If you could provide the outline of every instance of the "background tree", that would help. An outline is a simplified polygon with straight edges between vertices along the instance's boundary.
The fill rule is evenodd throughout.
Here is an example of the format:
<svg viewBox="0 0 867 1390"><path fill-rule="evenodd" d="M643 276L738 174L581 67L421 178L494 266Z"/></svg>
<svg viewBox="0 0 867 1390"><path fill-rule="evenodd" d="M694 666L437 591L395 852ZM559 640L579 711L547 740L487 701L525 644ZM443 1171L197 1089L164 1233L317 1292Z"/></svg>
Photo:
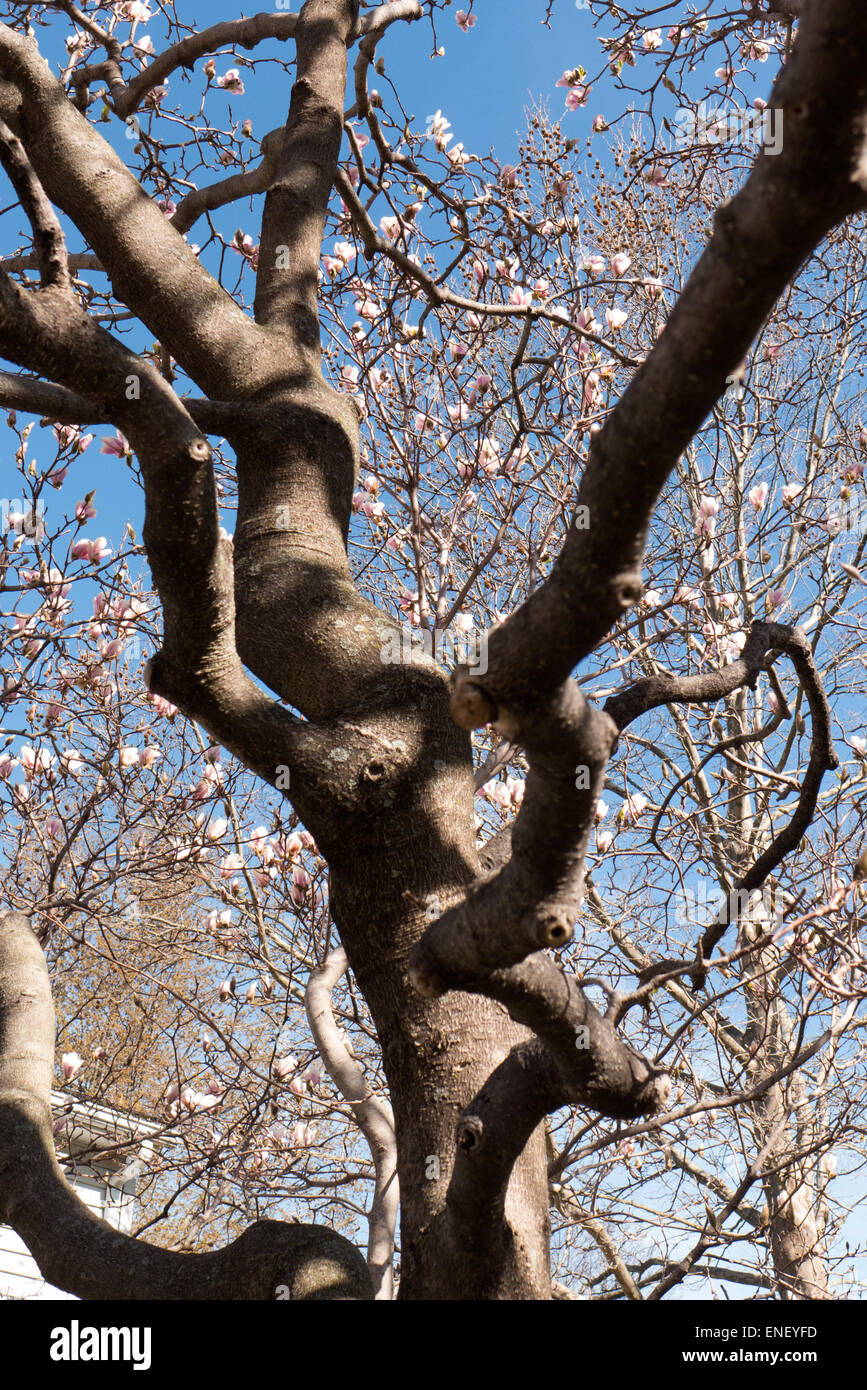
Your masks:
<svg viewBox="0 0 867 1390"><path fill-rule="evenodd" d="M32 23L54 33L55 7L13 7L0 31L0 159L30 228L0 275L4 404L55 424L56 460L42 469L29 458L31 425L19 430L20 511L7 519L5 592L15 597L4 655L7 914L0 929L0 1144L32 1164L0 1166L0 1215L21 1233L51 1281L86 1297L342 1297L389 1296L399 1183L401 1297L550 1298L552 1211L557 1289L658 1299L686 1279L710 1275L779 1297L829 1296L843 1214L827 1195L837 1146L857 1143L862 963L851 871L863 826L853 806L863 778L860 550L851 538L862 492L859 362L862 256L849 220L863 209L866 19L849 0L770 12L713 7L664 33L593 0L609 77L657 69L642 92L649 125L593 118L611 145L610 168L533 112L519 168L476 157L454 140L441 111L415 132L395 93L370 90L378 44L394 21L440 20L438 4L308 0L299 14L258 15L194 33L169 11L162 51L139 31L147 6L62 7L73 28L58 76L38 54ZM52 1011L43 946L59 979L66 1080L118 1100L137 1094L176 1137L145 1220L162 1247L102 1229L60 1181L51 1143ZM144 549L163 617L158 641L130 525L119 557L93 532L90 494L55 523L44 502L101 423L145 491ZM718 112L697 112L688 149L671 136L685 74L718 61L709 96L735 103L757 63L784 61L768 103L785 131L735 194L743 153L723 150ZM210 56L242 47L244 69L294 40L289 118L255 147L246 121L212 125L204 98L212 87L243 96L245 76ZM220 231L219 209L264 194L259 234ZM586 106L598 78L578 68L563 73L567 110ZM185 69L202 105L172 104L171 79ZM96 125L124 120L123 160ZM368 1264L354 1246L367 1208ZM64 226L85 244L68 254Z"/></svg>

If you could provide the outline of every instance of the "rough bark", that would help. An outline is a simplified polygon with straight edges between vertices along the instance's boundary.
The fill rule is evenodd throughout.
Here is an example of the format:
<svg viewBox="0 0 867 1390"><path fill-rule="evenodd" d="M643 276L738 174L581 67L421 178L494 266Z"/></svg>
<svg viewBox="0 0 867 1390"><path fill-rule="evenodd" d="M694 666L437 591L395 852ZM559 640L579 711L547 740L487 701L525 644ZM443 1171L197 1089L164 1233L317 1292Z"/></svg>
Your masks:
<svg viewBox="0 0 867 1390"><path fill-rule="evenodd" d="M619 725L583 698L569 675L641 593L641 561L651 514L663 484L785 286L825 233L865 203L864 121L867 110L867 14L855 0L832 0L811 10L772 99L787 115L785 152L759 161L741 194L718 213L715 233L660 340L595 442L575 502L589 506L593 527L571 533L550 578L490 640L488 674L457 673L452 689L435 663L383 664L380 651L395 625L354 589L345 549L358 463L358 423L352 405L321 377L315 276L342 128L348 48L360 34L355 0L308 0L292 24L299 69L265 205L254 322L224 293L126 168L65 95L31 41L0 25L0 112L6 127L7 168L45 243L44 287L34 292L0 275L0 324L8 357L64 392L65 409L120 426L140 457L146 492L145 544L165 616L165 638L149 681L271 785L288 766L292 802L329 861L333 916L376 1027L393 1104L402 1210L401 1298L549 1299L548 1194L542 1118L569 1102L612 1115L652 1114L666 1102L668 1079L631 1050L545 951L568 941L583 887L583 858L598 789ZM225 1253L179 1257L111 1233L76 1207L53 1164L47 1113L51 1045L45 977L20 918L5 918L1 1008L0 1214L23 1234L47 1278L87 1297L269 1297L272 1282L290 1282L298 1297L369 1297L365 1263L336 1238L257 1226ZM153 368L92 322L67 294L40 190L80 228L119 297L183 366L209 400L183 403ZM529 757L527 796L508 845L489 855L484 872L475 847L470 729L490 721ZM220 537L207 428L211 418L236 451L240 511L233 545ZM138 98L112 81L110 51L105 73L120 111ZM373 34L414 7L385 6ZM140 400L127 403L123 389L130 373L141 379ZM590 787L575 785L578 765L591 769Z"/></svg>

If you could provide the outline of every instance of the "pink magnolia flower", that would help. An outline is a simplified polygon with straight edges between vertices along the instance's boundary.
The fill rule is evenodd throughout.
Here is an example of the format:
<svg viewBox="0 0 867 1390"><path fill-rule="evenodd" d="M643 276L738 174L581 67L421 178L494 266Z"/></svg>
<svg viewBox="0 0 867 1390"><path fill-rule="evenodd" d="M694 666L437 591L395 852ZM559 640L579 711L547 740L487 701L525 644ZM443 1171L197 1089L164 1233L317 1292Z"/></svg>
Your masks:
<svg viewBox="0 0 867 1390"><path fill-rule="evenodd" d="M609 808L607 804L603 800L599 799L596 804L595 813L595 819L597 823L604 819L608 812Z"/></svg>
<svg viewBox="0 0 867 1390"><path fill-rule="evenodd" d="M606 131L609 127L603 115L598 115L593 118L592 127L593 132L598 133Z"/></svg>
<svg viewBox="0 0 867 1390"><path fill-rule="evenodd" d="M277 1060L273 1063L272 1070L275 1077L279 1080L285 1080L297 1069L297 1058L293 1055L288 1056Z"/></svg>
<svg viewBox="0 0 867 1390"><path fill-rule="evenodd" d="M626 800L620 809L619 818L624 822L635 824L648 804L647 798L642 793L637 793L632 796L627 796Z"/></svg>
<svg viewBox="0 0 867 1390"><path fill-rule="evenodd" d="M311 883L311 877L307 870L300 864L295 864L292 870L292 879L295 886L301 890L305 890L309 888Z"/></svg>
<svg viewBox="0 0 867 1390"><path fill-rule="evenodd" d="M487 476L492 476L500 466L501 462L499 448L495 441L487 436L481 442L477 457L477 462Z"/></svg>
<svg viewBox="0 0 867 1390"><path fill-rule="evenodd" d="M400 222L398 218L390 215L385 215L380 220L380 229L385 237L392 241L396 240L400 232Z"/></svg>
<svg viewBox="0 0 867 1390"><path fill-rule="evenodd" d="M525 795L526 785L525 780L507 776L505 784L510 794L512 804L519 807L522 803Z"/></svg>
<svg viewBox="0 0 867 1390"><path fill-rule="evenodd" d="M19 762L25 777L29 779L50 770L52 759L52 755L46 750L37 750L25 743L20 750L19 757Z"/></svg>
<svg viewBox="0 0 867 1390"><path fill-rule="evenodd" d="M72 749L67 749L60 756L59 760L63 771L72 776L77 776L85 765L84 760L76 750Z"/></svg>
<svg viewBox="0 0 867 1390"><path fill-rule="evenodd" d="M234 979L225 979L219 987L219 997L222 1002L226 1002L229 998L234 997Z"/></svg>
<svg viewBox="0 0 867 1390"><path fill-rule="evenodd" d="M519 307L525 308L530 306L533 298L533 292L525 289L517 285L511 290L509 297L510 303Z"/></svg>
<svg viewBox="0 0 867 1390"><path fill-rule="evenodd" d="M715 534L716 526L716 520L719 510L719 502L712 498L704 497L700 500L699 509L699 519L695 528L695 533L698 538L712 539Z"/></svg>
<svg viewBox="0 0 867 1390"><path fill-rule="evenodd" d="M458 10L455 17L457 25L462 31L467 32L476 25L477 20L476 16L463 10Z"/></svg>
<svg viewBox="0 0 867 1390"><path fill-rule="evenodd" d="M762 510L766 502L769 490L767 483L762 482L751 489L748 494L749 501L757 513Z"/></svg>
<svg viewBox="0 0 867 1390"><path fill-rule="evenodd" d="M573 87L581 85L584 75L583 69L578 68L564 71L562 75L557 81L555 85L558 87Z"/></svg>
<svg viewBox="0 0 867 1390"><path fill-rule="evenodd" d="M791 506L797 501L804 489L804 485L794 484L786 484L782 490L782 500L785 506Z"/></svg>
<svg viewBox="0 0 867 1390"><path fill-rule="evenodd" d="M246 259L253 270L258 270L258 265L260 248L249 234L244 234L239 230L235 234L232 249Z"/></svg>
<svg viewBox="0 0 867 1390"><path fill-rule="evenodd" d="M583 268L591 274L595 276L601 275L604 272L606 263L604 258L599 255L590 255L584 262Z"/></svg>
<svg viewBox="0 0 867 1390"><path fill-rule="evenodd" d="M217 78L217 85L222 88L236 95L244 95L245 89L238 70L231 67L223 76Z"/></svg>
<svg viewBox="0 0 867 1390"><path fill-rule="evenodd" d="M178 708L168 701L157 695L151 695L150 698L158 714L166 718L172 718L178 713Z"/></svg>
<svg viewBox="0 0 867 1390"><path fill-rule="evenodd" d="M592 409L601 404L603 398L603 394L598 373L594 371L590 371L587 376L584 383L584 403L587 408Z"/></svg>
<svg viewBox="0 0 867 1390"><path fill-rule="evenodd" d="M217 1103L217 1098L207 1096L186 1086L180 1093L180 1104L191 1113L210 1108Z"/></svg>
<svg viewBox="0 0 867 1390"><path fill-rule="evenodd" d="M128 441L122 432L118 431L114 436L102 440L100 448L100 453L120 457L126 457L131 456L131 448Z"/></svg>
<svg viewBox="0 0 867 1390"><path fill-rule="evenodd" d="M61 1061L62 1073L64 1081L68 1081L73 1079L83 1065L83 1059L75 1051L62 1054Z"/></svg>
<svg viewBox="0 0 867 1390"><path fill-rule="evenodd" d="M125 746L120 749L119 757L120 767L127 768L137 766L139 762L139 751L138 747L132 746Z"/></svg>
<svg viewBox="0 0 867 1390"><path fill-rule="evenodd" d="M768 607L774 609L782 607L786 601L786 596L785 591L781 588L776 588L769 593L767 600Z"/></svg>
<svg viewBox="0 0 867 1390"><path fill-rule="evenodd" d="M289 1090L295 1095L300 1097L304 1095L306 1090L305 1082L302 1078L295 1076L289 1084Z"/></svg>
<svg viewBox="0 0 867 1390"><path fill-rule="evenodd" d="M613 257L611 263L611 269L614 276L618 278L623 276L632 264L631 259L626 253L620 252Z"/></svg>
<svg viewBox="0 0 867 1390"><path fill-rule="evenodd" d="M112 549L108 546L106 537L102 536L91 539L82 537L72 545L70 552L72 559L83 559L91 563L98 563L112 554Z"/></svg>
<svg viewBox="0 0 867 1390"><path fill-rule="evenodd" d="M609 330L616 331L620 329L627 320L628 315L625 311L616 308L612 309L606 308L605 313L606 322Z"/></svg>
<svg viewBox="0 0 867 1390"><path fill-rule="evenodd" d="M578 328L587 333L598 333L600 330L600 326L595 316L592 306L588 306L579 312L575 321Z"/></svg>
<svg viewBox="0 0 867 1390"><path fill-rule="evenodd" d="M661 29L652 29L644 31L643 40L643 44L645 49L650 52L658 49L662 41L662 33Z"/></svg>
<svg viewBox="0 0 867 1390"><path fill-rule="evenodd" d="M605 853L610 847L614 839L614 835L609 831L597 831L596 838L597 849L599 853Z"/></svg>
<svg viewBox="0 0 867 1390"><path fill-rule="evenodd" d="M752 61L766 62L770 51L769 44L761 40L751 40L747 46L743 56Z"/></svg>
<svg viewBox="0 0 867 1390"><path fill-rule="evenodd" d="M141 766L148 768L152 766L163 757L162 751L157 747L152 745L141 749L139 756L139 761Z"/></svg>
<svg viewBox="0 0 867 1390"><path fill-rule="evenodd" d="M232 852L223 859L220 864L220 875L224 878L228 878L241 871L244 867L245 861L238 853Z"/></svg>
<svg viewBox="0 0 867 1390"><path fill-rule="evenodd" d="M579 85L570 88L565 99L566 110L575 111L587 105L591 89L588 85Z"/></svg>
<svg viewBox="0 0 867 1390"><path fill-rule="evenodd" d="M438 109L430 119L429 127L426 133L429 138L433 138L438 151L442 153L453 136L448 133L452 124L443 116L442 110Z"/></svg>

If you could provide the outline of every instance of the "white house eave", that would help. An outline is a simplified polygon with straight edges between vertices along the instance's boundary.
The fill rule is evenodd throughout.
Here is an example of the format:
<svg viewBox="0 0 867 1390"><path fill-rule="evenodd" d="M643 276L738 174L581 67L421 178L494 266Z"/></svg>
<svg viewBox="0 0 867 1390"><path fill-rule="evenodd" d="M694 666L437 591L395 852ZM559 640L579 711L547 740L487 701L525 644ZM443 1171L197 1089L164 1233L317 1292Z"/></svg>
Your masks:
<svg viewBox="0 0 867 1390"><path fill-rule="evenodd" d="M65 1120L65 1136L71 1140L81 1137L86 1138L89 1147L106 1148L121 1144L151 1142L165 1127L158 1122L122 1112L96 1102L78 1099L62 1091L52 1091L51 1096L52 1111L56 1122Z"/></svg>

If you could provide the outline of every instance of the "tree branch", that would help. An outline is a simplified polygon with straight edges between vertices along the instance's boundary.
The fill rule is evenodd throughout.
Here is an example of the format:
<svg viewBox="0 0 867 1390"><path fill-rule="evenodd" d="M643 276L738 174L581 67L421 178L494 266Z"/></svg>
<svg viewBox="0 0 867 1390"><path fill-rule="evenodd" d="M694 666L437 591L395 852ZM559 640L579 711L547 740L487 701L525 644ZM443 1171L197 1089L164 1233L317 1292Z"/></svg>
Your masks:
<svg viewBox="0 0 867 1390"><path fill-rule="evenodd" d="M0 1218L19 1233L48 1281L84 1299L147 1300L275 1299L281 1286L298 1301L370 1299L369 1275L362 1256L345 1238L323 1227L267 1221L256 1223L226 1249L202 1254L185 1254L156 1247L119 1232L94 1215L65 1180L54 1153L50 1099L53 1071L54 1017L45 958L27 917L10 911L0 916Z"/></svg>
<svg viewBox="0 0 867 1390"><path fill-rule="evenodd" d="M0 120L0 160L13 186L33 231L34 252L42 286L53 286L68 293L71 285L64 237L57 217L28 159L21 142L4 121Z"/></svg>
<svg viewBox="0 0 867 1390"><path fill-rule="evenodd" d="M458 672L453 698L457 718L468 694L476 690L477 725L492 721L499 729L513 722L509 711L530 704L540 691L555 688L594 647L642 591L640 572L650 518L670 470L717 400L780 295L824 236L845 217L864 207L867 188L864 127L867 104L867 10L856 0L829 0L806 11L793 53L776 81L770 105L783 111L786 133L785 147L776 155L760 154L743 189L717 212L714 232L660 337L601 431L593 437L576 504L588 507L592 525L571 530L549 578L490 636L487 673Z"/></svg>
<svg viewBox="0 0 867 1390"><path fill-rule="evenodd" d="M349 967L345 951L341 947L331 952L324 964L310 973L305 999L307 1015L313 1037L328 1074L352 1107L352 1113L369 1146L375 1173L375 1190L369 1214L368 1262L376 1300L391 1300L393 1296L393 1259L395 1234L399 1205L399 1191L397 1173L397 1152L393 1117L389 1104L372 1094L361 1067L350 1055L340 1035L331 1004L331 992Z"/></svg>
<svg viewBox="0 0 867 1390"><path fill-rule="evenodd" d="M325 217L342 140L347 50L358 12L357 0L306 0L299 16L296 34L297 70L276 176L267 194L263 215L254 310L257 323L281 326L291 333L303 358L318 367L320 349L318 307L318 272Z"/></svg>
<svg viewBox="0 0 867 1390"><path fill-rule="evenodd" d="M259 383L277 368L274 346L211 276L105 140L75 108L30 39L0 23L0 76L17 89L15 120L4 117L19 134L30 161L48 197L72 219L97 254L118 296L151 330L208 394L223 399L246 392L252 378Z"/></svg>
<svg viewBox="0 0 867 1390"><path fill-rule="evenodd" d="M189 35L159 54L128 84L123 79L120 68L120 49L105 62L85 66L74 71L71 78L79 110L87 109L89 84L104 79L108 82L114 110L122 118L137 110L148 93L179 67L191 68L198 58L224 47L252 49L264 40L271 38L284 41L294 36L298 22L298 15L291 13L262 13L253 16L223 21L200 32Z"/></svg>

